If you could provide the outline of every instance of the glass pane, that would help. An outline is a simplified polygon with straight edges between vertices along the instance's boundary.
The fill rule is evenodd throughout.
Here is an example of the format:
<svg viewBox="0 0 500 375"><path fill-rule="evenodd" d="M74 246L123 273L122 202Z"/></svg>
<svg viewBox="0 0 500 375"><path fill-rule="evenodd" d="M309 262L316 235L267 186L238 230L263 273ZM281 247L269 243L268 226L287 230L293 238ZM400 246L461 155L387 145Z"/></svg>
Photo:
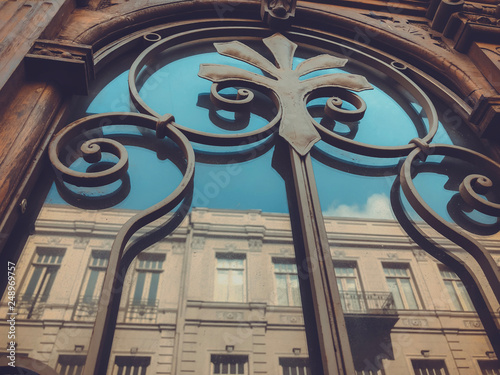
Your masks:
<svg viewBox="0 0 500 375"><path fill-rule="evenodd" d="M217 272L217 280L215 294L215 300L218 301L228 301L228 295L229 275L229 271L225 270L222 270L218 269Z"/></svg>
<svg viewBox="0 0 500 375"><path fill-rule="evenodd" d="M389 290L392 294L392 296L394 299L395 305L397 309L405 309L405 306L401 297L401 294L396 279L388 278L387 279L387 284L389 288Z"/></svg>
<svg viewBox="0 0 500 375"><path fill-rule="evenodd" d="M475 309L473 305L468 292L464 285L461 281L455 281L456 285L459 295L460 293L461 300L464 305L463 309L466 311L474 311Z"/></svg>
<svg viewBox="0 0 500 375"><path fill-rule="evenodd" d="M407 308L410 309L418 309L417 301L416 301L413 289L411 283L409 279L400 279L400 280L402 287L402 291L404 295L407 304Z"/></svg>
<svg viewBox="0 0 500 375"><path fill-rule="evenodd" d="M282 305L286 306L289 305L288 296L287 283L287 279L286 275L278 274L276 274L276 283L277 293L276 291L278 305Z"/></svg>
<svg viewBox="0 0 500 375"><path fill-rule="evenodd" d="M451 300L453 309L458 311L462 311L464 309L463 308L458 298L457 294L453 285L453 282L449 281L445 281L445 285L446 287Z"/></svg>

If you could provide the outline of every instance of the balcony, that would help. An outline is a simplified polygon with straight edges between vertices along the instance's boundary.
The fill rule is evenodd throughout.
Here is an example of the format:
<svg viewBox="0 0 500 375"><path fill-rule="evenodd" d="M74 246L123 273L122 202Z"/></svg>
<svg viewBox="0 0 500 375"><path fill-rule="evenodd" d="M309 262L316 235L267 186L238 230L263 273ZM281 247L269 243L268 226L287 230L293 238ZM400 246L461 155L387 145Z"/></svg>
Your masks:
<svg viewBox="0 0 500 375"><path fill-rule="evenodd" d="M392 293L388 292L340 292L341 302L343 308L344 314L348 315L351 314L384 315L392 316L397 315L397 312Z"/></svg>
<svg viewBox="0 0 500 375"><path fill-rule="evenodd" d="M42 316L45 309L47 296L39 296L25 295L21 295L17 302L16 307L16 311L18 314L18 318L25 319L40 320Z"/></svg>
<svg viewBox="0 0 500 375"><path fill-rule="evenodd" d="M158 311L158 306L159 302L158 299L131 299L128 304L125 322L150 323L156 323Z"/></svg>
<svg viewBox="0 0 500 375"><path fill-rule="evenodd" d="M94 321L96 317L98 308L99 298L89 297L84 296L80 297L77 303L74 315L74 320L83 321Z"/></svg>

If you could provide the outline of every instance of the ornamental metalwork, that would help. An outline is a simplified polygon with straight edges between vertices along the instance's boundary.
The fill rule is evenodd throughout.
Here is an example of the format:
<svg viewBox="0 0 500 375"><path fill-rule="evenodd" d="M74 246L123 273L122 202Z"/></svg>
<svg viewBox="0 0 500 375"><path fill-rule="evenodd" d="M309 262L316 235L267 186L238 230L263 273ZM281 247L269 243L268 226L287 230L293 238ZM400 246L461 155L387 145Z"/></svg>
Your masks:
<svg viewBox="0 0 500 375"><path fill-rule="evenodd" d="M499 324L485 294L485 288L463 260L439 245L430 242L423 231L411 221L401 204L400 190L420 217L433 228L472 255L480 265L496 297L500 301L500 275L497 265L484 247L463 230L446 222L420 196L413 180L430 155L439 155L459 159L480 167L484 173L470 175L460 184L459 194L469 206L487 215L499 218L500 206L483 198L487 191L499 185L500 165L486 156L462 147L431 143L439 125L436 110L427 95L407 77L389 65L372 58L373 65L394 77L421 105L429 123L427 134L399 146L376 146L348 139L318 124L306 110L307 102L319 97L329 97L325 109L326 116L343 121L357 121L363 117L367 105L356 92L373 88L366 78L357 74L333 73L302 80L298 79L313 71L343 67L349 60L326 54L307 59L293 69L292 60L298 45L279 33L262 40L275 58L274 63L241 42L215 43L215 48L220 54L246 62L262 70L265 76L229 66L202 64L198 75L213 82L210 95L213 104L219 108L235 112L245 110L254 98L253 90L258 90L272 99L278 113L265 127L251 132L234 134L212 134L192 129L177 123L171 114L162 116L152 110L139 95L136 83L140 71L152 58L176 45L175 37L168 37L147 48L133 63L129 75L129 88L132 101L140 113L106 113L83 118L64 128L52 141L49 151L50 159L60 180L79 186L97 187L123 179L128 167L127 150L116 140L100 137L86 141L81 148L82 158L91 163L99 162L102 151L115 155L119 161L108 170L82 173L73 171L61 159L66 144L83 132L99 129L106 125L132 125L153 130L158 138L168 137L178 145L185 159L184 175L178 187L164 200L131 218L118 233L112 247L85 368L85 375L105 373L114 332L108 328L115 326L121 292L119 275L126 270L130 262L145 246L130 243L131 236L141 228L170 212L182 201L182 205L164 229L144 242L149 244L172 231L190 207L190 191L193 185L195 157L190 141L208 145L229 146L254 143L276 133L289 143L289 157L294 183L308 265L318 271L310 274L317 328L322 332L321 345L324 374L353 374L354 370L341 305L341 297L336 286L326 235L312 171L310 150L320 139L336 147L356 154L382 158L405 157L391 192L391 202L395 215L408 234L424 249L455 271L466 284L496 354L500 357L500 333ZM392 310L393 300L384 296L369 297L375 308ZM239 87L237 99L228 99L219 92L227 87ZM341 108L344 100L356 107L351 111Z"/></svg>

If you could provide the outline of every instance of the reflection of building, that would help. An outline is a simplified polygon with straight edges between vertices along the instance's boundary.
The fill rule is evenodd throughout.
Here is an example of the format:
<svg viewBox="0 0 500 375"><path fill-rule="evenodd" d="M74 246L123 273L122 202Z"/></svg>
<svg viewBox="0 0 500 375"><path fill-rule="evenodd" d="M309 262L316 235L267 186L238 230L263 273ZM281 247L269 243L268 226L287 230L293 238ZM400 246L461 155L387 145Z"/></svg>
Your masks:
<svg viewBox="0 0 500 375"><path fill-rule="evenodd" d="M289 221L285 215L250 211L198 210L193 210L172 235L141 253L131 265L125 279L110 365L114 374L306 374L308 356L298 279L306 275L305 270L296 267ZM500 367L493 354L461 281L411 242L396 223L386 220L326 219L332 256L357 368L360 374L497 374ZM89 342L110 247L117 231L133 212L121 210L97 211L78 211L66 206L45 206L17 266L18 292L17 355L28 355L49 364L62 374L76 374L83 365ZM500 255L498 241L491 238L485 241L498 261ZM0 312L5 317L7 307L3 302ZM1 329L3 338L7 326L3 319Z"/></svg>

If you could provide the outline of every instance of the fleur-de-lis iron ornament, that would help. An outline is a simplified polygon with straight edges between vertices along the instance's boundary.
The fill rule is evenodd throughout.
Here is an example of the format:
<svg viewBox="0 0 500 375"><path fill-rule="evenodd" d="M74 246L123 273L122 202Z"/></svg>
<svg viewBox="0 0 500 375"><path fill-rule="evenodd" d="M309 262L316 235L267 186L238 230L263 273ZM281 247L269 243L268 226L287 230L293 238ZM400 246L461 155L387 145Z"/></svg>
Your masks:
<svg viewBox="0 0 500 375"><path fill-rule="evenodd" d="M274 64L256 51L241 42L235 41L224 43L213 43L219 54L243 61L252 65L267 73L274 78L267 77L235 67L215 64L201 64L198 75L213 82L211 93L211 99L218 107L236 110L239 105L244 105L252 100L253 94L248 90L240 89L236 100L229 100L222 97L217 92L226 87L236 87L243 83L249 86L269 92L275 101L279 111L280 121L279 134L301 155L306 155L314 144L320 140L320 135L315 127L314 121L308 112L305 103L308 96L315 91L325 88L336 88L356 91L357 92L373 88L363 76L345 73L332 73L302 80L299 78L311 72L327 69L344 67L348 60L325 54L309 58L301 63L293 70L293 59L297 45L278 33L262 40L276 60ZM341 112L342 99L336 97L330 99L327 104L326 112ZM358 121L363 115L366 107L362 101L358 101L360 107L352 111Z"/></svg>

